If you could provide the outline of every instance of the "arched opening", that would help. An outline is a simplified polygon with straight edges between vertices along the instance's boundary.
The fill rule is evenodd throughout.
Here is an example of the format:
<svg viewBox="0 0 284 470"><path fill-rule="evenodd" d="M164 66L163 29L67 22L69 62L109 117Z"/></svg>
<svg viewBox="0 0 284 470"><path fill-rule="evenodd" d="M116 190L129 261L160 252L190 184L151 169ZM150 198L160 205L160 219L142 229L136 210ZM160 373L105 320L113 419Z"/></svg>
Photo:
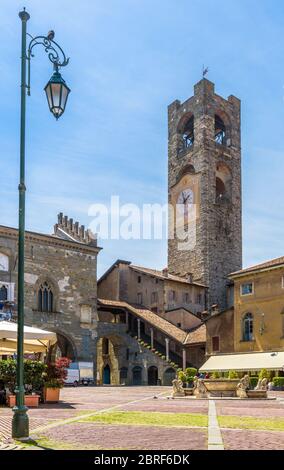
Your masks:
<svg viewBox="0 0 284 470"><path fill-rule="evenodd" d="M103 338L102 345L102 354L105 355L109 355L109 339L107 338Z"/></svg>
<svg viewBox="0 0 284 470"><path fill-rule="evenodd" d="M110 385L111 383L111 373L110 366L107 364L106 364L103 369L103 384L106 385Z"/></svg>
<svg viewBox="0 0 284 470"><path fill-rule="evenodd" d="M220 116L219 115L215 115L215 142L218 144L222 145L226 145L226 127L224 122Z"/></svg>
<svg viewBox="0 0 284 470"><path fill-rule="evenodd" d="M194 143L194 117L192 114L191 116L187 116L182 119L178 127L178 132L180 136L179 142L179 146L178 151L179 153L185 150L193 147Z"/></svg>
<svg viewBox="0 0 284 470"><path fill-rule="evenodd" d="M222 162L217 163L216 172L216 202L230 201L231 199L232 183L232 179L231 172L228 166Z"/></svg>
<svg viewBox="0 0 284 470"><path fill-rule="evenodd" d="M216 177L216 200L219 200L225 197L226 193L226 188L224 182L218 177Z"/></svg>
<svg viewBox="0 0 284 470"><path fill-rule="evenodd" d="M176 373L175 369L171 368L169 368L165 370L164 375L163 385L167 386L171 386L172 385L172 381L176 378Z"/></svg>
<svg viewBox="0 0 284 470"><path fill-rule="evenodd" d="M156 386L158 382L158 370L156 366L152 366L148 368L148 385L152 386Z"/></svg>
<svg viewBox="0 0 284 470"><path fill-rule="evenodd" d="M138 386L142 385L142 368L138 366L135 366L132 370L132 381L133 385Z"/></svg>
<svg viewBox="0 0 284 470"><path fill-rule="evenodd" d="M75 348L72 343L70 339L60 333L56 333L57 337L57 343L53 345L50 349L49 354L49 361L54 362L57 358L61 357L65 357L69 358L72 362L76 362L77 358L77 356Z"/></svg>
<svg viewBox="0 0 284 470"><path fill-rule="evenodd" d="M243 341L252 341L253 339L253 316L251 313L247 313L243 318Z"/></svg>

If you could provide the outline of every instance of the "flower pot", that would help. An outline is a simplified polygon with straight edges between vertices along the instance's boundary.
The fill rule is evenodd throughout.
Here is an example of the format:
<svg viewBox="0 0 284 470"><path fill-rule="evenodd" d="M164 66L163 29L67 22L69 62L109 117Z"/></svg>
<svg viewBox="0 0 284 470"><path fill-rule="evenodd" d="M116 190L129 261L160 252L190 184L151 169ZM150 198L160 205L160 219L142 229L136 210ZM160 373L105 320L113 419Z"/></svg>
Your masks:
<svg viewBox="0 0 284 470"><path fill-rule="evenodd" d="M37 407L39 406L39 402L40 396L38 395L25 395L24 403L28 408L33 407ZM9 395L7 398L7 402L9 407L14 407L16 404L16 396L14 395Z"/></svg>
<svg viewBox="0 0 284 470"><path fill-rule="evenodd" d="M47 387L45 388L44 389L44 401L48 403L57 403L59 400L60 392L60 388L51 388Z"/></svg>

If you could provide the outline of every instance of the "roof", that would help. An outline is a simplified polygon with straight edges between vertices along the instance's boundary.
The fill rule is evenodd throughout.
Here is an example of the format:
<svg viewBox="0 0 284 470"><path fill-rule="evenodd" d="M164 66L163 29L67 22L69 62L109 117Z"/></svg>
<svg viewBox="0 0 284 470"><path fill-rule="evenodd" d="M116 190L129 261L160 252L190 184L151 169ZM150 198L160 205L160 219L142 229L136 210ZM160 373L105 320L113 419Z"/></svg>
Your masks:
<svg viewBox="0 0 284 470"><path fill-rule="evenodd" d="M274 269L275 268L284 266L284 256L277 258L249 267L242 270L240 270L230 274L229 277L233 277L232 278L247 274L264 270L268 270L272 268Z"/></svg>
<svg viewBox="0 0 284 470"><path fill-rule="evenodd" d="M231 370L240 371L257 371L262 369L273 370L284 370L284 351L276 352L269 352L244 353L240 354L228 354L211 356L199 370L206 372L220 371L222 372Z"/></svg>
<svg viewBox="0 0 284 470"><path fill-rule="evenodd" d="M169 322L155 313L145 308L141 308L132 305L124 301L102 299L98 299L98 305L109 307L123 308L127 309L127 310L161 331L180 343L187 345L198 343L206 341L206 334L205 325L200 326L194 330L192 332L188 333Z"/></svg>
<svg viewBox="0 0 284 470"><path fill-rule="evenodd" d="M147 274L163 280L167 280L171 281L180 282L189 285L196 285L202 287L206 287L205 285L200 283L194 282L190 282L185 278L181 276L174 275L170 273L165 274L163 271L152 269L134 265L131 264L130 267L134 270L143 274Z"/></svg>
<svg viewBox="0 0 284 470"><path fill-rule="evenodd" d="M200 283L194 282L189 282L186 278L168 273L168 274L163 273L163 271L139 266L131 264L131 262L125 260L119 259L114 262L106 272L102 275L98 281L98 284L105 279L112 271L115 268L120 264L128 265L133 270L142 274L150 275L157 278L162 280L166 280L178 282L188 285L194 285L202 287L206 287L205 285Z"/></svg>

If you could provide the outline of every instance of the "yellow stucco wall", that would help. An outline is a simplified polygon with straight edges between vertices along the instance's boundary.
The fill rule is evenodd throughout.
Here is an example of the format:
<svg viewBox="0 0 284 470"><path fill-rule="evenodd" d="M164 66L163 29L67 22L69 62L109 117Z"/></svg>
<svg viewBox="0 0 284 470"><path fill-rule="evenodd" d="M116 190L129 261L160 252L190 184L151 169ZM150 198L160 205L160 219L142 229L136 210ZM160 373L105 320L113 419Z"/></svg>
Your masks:
<svg viewBox="0 0 284 470"><path fill-rule="evenodd" d="M234 331L234 347L236 352L261 351L284 350L284 290L282 280L284 273L284 268L283 268L272 269L268 271L252 273L234 279L234 302L235 308ZM253 341L243 341L243 318L246 313L251 313L253 316ZM241 295L241 284L249 282L253 282L253 293L248 295Z"/></svg>

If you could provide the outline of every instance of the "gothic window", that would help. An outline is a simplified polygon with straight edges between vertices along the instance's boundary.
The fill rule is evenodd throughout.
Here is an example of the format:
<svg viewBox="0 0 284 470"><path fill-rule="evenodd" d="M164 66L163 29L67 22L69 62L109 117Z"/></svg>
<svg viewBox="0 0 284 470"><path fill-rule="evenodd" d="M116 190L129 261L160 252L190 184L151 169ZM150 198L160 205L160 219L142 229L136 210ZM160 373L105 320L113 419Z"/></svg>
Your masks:
<svg viewBox="0 0 284 470"><path fill-rule="evenodd" d="M218 144L222 145L226 145L226 127L222 119L217 115L215 115L215 142Z"/></svg>
<svg viewBox="0 0 284 470"><path fill-rule="evenodd" d="M243 318L243 341L252 341L253 339L253 316L251 313L247 313Z"/></svg>
<svg viewBox="0 0 284 470"><path fill-rule="evenodd" d="M0 287L0 302L3 302L8 300L8 291L7 287L3 285L3 286Z"/></svg>
<svg viewBox="0 0 284 470"><path fill-rule="evenodd" d="M53 310L53 304L54 302L52 289L48 282L44 282L39 286L38 295L38 310L41 312L52 312Z"/></svg>

